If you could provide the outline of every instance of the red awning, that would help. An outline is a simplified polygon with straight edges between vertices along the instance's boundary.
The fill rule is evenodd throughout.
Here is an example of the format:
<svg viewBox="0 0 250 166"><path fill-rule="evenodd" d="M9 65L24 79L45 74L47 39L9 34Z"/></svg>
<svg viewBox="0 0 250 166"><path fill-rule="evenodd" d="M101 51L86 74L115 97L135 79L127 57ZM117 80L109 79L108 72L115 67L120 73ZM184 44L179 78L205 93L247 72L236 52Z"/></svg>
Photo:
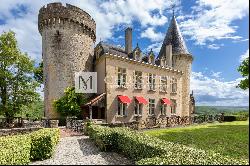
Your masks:
<svg viewBox="0 0 250 166"><path fill-rule="evenodd" d="M164 104L171 105L172 103L169 99L165 98L162 98L163 105Z"/></svg>
<svg viewBox="0 0 250 166"><path fill-rule="evenodd" d="M135 97L137 101L141 104L147 104L148 103L146 99L142 97L138 96Z"/></svg>
<svg viewBox="0 0 250 166"><path fill-rule="evenodd" d="M125 96L119 95L118 98L122 103L131 103L131 99L127 96Z"/></svg>

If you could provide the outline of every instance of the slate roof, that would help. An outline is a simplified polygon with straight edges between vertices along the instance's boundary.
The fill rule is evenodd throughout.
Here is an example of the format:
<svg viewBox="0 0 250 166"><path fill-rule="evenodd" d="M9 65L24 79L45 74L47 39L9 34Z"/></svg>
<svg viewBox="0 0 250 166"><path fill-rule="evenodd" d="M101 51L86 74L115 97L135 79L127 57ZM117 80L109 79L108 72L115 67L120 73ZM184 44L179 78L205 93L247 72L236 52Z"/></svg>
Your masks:
<svg viewBox="0 0 250 166"><path fill-rule="evenodd" d="M179 29L175 16L173 14L173 16L168 29L162 45L161 49L159 53L158 58L160 58L165 55L165 49L166 45L172 44L172 54L191 54L189 53L184 40Z"/></svg>

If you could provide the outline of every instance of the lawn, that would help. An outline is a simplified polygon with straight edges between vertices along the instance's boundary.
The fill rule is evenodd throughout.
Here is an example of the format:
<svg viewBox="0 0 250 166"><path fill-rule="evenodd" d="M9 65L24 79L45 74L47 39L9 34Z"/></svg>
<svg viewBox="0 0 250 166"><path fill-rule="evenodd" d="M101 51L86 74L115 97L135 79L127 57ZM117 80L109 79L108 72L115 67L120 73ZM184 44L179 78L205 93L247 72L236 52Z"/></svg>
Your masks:
<svg viewBox="0 0 250 166"><path fill-rule="evenodd" d="M187 145L193 147L209 151L210 150L217 152L223 155L229 156L235 158L248 159L249 151L248 152L249 146L249 121L236 121L234 122L230 122L200 125L178 128L160 129L154 130L148 130L143 133L145 133L159 138L164 140L173 142Z"/></svg>

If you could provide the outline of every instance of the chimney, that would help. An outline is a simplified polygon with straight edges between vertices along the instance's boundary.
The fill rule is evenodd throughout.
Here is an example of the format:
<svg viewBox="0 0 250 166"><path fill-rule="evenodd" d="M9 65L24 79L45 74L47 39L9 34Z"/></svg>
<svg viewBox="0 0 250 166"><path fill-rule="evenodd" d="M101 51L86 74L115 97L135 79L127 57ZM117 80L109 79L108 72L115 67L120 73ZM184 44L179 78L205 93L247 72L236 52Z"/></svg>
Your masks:
<svg viewBox="0 0 250 166"><path fill-rule="evenodd" d="M132 28L128 27L125 31L125 51L128 55L129 54L132 52Z"/></svg>
<svg viewBox="0 0 250 166"><path fill-rule="evenodd" d="M166 54L166 63L167 65L172 67L172 45L166 45L165 50L166 48L165 52L166 50L165 54L166 52L165 56Z"/></svg>

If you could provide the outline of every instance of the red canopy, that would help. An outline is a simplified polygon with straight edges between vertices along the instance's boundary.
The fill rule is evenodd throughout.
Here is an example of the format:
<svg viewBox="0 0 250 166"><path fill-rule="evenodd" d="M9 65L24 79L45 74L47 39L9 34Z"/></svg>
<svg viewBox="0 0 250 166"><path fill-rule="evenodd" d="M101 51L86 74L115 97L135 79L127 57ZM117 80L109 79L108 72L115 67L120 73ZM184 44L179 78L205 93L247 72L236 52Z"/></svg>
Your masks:
<svg viewBox="0 0 250 166"><path fill-rule="evenodd" d="M172 103L169 99L165 98L162 98L163 105L164 104L171 105Z"/></svg>
<svg viewBox="0 0 250 166"><path fill-rule="evenodd" d="M118 95L118 99L123 103L131 103L131 99L127 96Z"/></svg>
<svg viewBox="0 0 250 166"><path fill-rule="evenodd" d="M141 104L147 104L148 103L146 99L142 97L138 96L135 97L137 101Z"/></svg>

